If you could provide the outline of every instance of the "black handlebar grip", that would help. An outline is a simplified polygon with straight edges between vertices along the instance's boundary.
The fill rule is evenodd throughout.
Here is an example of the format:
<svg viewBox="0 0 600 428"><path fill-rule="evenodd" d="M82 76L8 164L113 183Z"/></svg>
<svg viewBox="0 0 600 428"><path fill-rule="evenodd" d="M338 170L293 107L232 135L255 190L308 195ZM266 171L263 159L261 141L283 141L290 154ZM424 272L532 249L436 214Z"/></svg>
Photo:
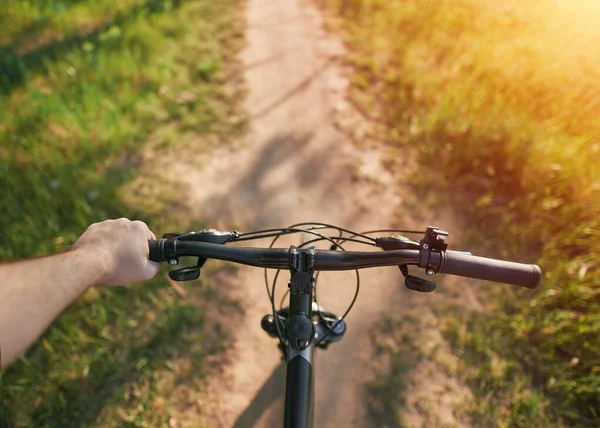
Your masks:
<svg viewBox="0 0 600 428"><path fill-rule="evenodd" d="M149 247L149 258L151 261L160 262L164 261L161 256L161 252L159 248L160 241L158 240L150 240L148 241Z"/></svg>
<svg viewBox="0 0 600 428"><path fill-rule="evenodd" d="M460 252L446 251L443 264L440 268L440 273L443 273L509 284L523 287L531 289L535 289L540 283L542 275L541 269L536 265L524 264L487 258L465 254Z"/></svg>

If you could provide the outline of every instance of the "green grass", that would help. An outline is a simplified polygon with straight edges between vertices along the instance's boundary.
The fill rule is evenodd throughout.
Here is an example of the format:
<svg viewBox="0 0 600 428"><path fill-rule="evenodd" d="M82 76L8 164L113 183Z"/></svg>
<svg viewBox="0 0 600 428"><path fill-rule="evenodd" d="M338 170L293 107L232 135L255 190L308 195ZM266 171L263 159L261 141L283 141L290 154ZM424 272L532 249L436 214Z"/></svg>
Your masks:
<svg viewBox="0 0 600 428"><path fill-rule="evenodd" d="M490 320L489 316L466 314L458 307L452 308L444 307L447 324L444 328L445 336L455 353L461 357L459 372L471 389L475 398L475 403L470 409L478 425L487 426L551 426L559 426L559 417L553 412L549 411L549 407L552 403L548 396L535 386L536 367L530 365L524 372L523 365L529 362L530 356L524 353L522 346L515 350L513 337L494 319ZM572 414L573 419L582 419L578 414Z"/></svg>
<svg viewBox="0 0 600 428"><path fill-rule="evenodd" d="M386 356L390 361L389 366L384 374L377 377L366 386L366 402L371 421L374 426L397 428L404 426L402 419L402 411L405 406L407 383L410 378L410 370L417 363L419 354L412 341L410 331L410 322L407 322L406 316L390 316L378 323L373 331L372 338L376 352L375 362L382 356Z"/></svg>
<svg viewBox="0 0 600 428"><path fill-rule="evenodd" d="M0 100L2 112L0 131L0 178L5 185L0 201L4 214L0 223L2 245L0 255L4 257L19 257L45 253L52 248L52 239L78 231L92 219L104 218L114 205L112 193L119 183L127 180L136 161L136 156L123 156L124 152L134 154L158 125L181 121L179 131L216 132L230 129L228 98L221 87L225 73L219 73L219 67L225 59L222 48L230 39L239 37L228 18L208 20L230 4L214 5L210 2L190 2L181 7L157 12L137 8L117 25L110 25L105 30L65 48L55 60L42 59L44 69L33 73L25 68L26 81ZM188 13L204 19L191 22Z"/></svg>
<svg viewBox="0 0 600 428"><path fill-rule="evenodd" d="M205 150L203 138L216 135L224 139L242 126L236 106L237 88L230 83L238 71L234 56L242 41L237 0L141 1L66 1L14 2L0 10L0 25L3 29L0 44L0 181L4 187L0 195L0 260L42 255L65 248L92 222L119 216L145 219L157 233L191 226L192 218L174 225L170 201L184 196L149 186L159 175L145 161L149 140L157 157L164 153L190 161L194 151ZM194 392L202 381L204 356L220 351L222 339L207 331L203 302L216 302L220 298L204 286L180 298L161 277L149 283L122 288L92 289L58 319L34 347L4 373L5 406L11 426L164 426L186 406L197 406L193 397L181 396L181 385ZM135 179L142 179L142 186L132 188Z"/></svg>
<svg viewBox="0 0 600 428"><path fill-rule="evenodd" d="M81 302L76 309L63 314L41 340L40 345L21 361L14 372L8 371L6 390L11 423L17 426L38 426L103 425L118 422L135 422L143 426L154 426L167 423L170 415L156 404L156 396L162 392L157 390L157 384L161 376L160 372L170 370L169 363L183 357L189 357L193 363L178 376L190 377L197 382L202 378L202 359L209 350L204 348L203 333L203 314L195 307L177 298L164 287L158 285L102 291L87 302Z"/></svg>
<svg viewBox="0 0 600 428"><path fill-rule="evenodd" d="M465 356L465 369L470 384L487 408L473 409L474 416L495 415L481 420L492 425L528 426L534 423L591 426L600 423L600 350L597 339L600 332L600 267L597 241L600 234L600 115L600 65L594 53L600 39L596 26L590 25L600 14L594 2L579 2L576 7L559 2L474 2L466 0L439 1L323 0L323 4L336 14L349 48L348 58L355 68L350 94L357 107L373 120L386 125L378 138L398 148L399 155L408 147L418 149L421 173L414 179L423 198L433 196L464 216L468 243L489 255L539 263L546 274L540 292L506 292L480 296L493 302L485 315L473 314L462 321L470 328L448 327ZM495 377L486 367L498 360L508 372ZM477 372L468 371L471 365L481 365ZM459 317L456 312L449 311L448 319Z"/></svg>

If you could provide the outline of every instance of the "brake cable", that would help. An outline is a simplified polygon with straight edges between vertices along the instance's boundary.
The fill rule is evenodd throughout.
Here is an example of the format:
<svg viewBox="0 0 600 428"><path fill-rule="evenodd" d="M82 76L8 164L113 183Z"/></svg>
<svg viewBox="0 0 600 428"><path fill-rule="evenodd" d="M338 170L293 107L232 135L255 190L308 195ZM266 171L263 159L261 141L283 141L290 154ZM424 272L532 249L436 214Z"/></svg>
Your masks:
<svg viewBox="0 0 600 428"><path fill-rule="evenodd" d="M308 232L320 237L306 242L305 242L298 247L301 248L312 243L327 240L332 242L331 250L338 248L345 252L344 248L339 242L351 241L360 243L365 245L376 246L376 244L358 239L353 239L354 236L359 236L375 242L375 238L373 238L361 233L356 233L347 229L322 223L307 222L292 225L288 228L281 230L290 230L294 229L298 232ZM270 293L268 289L268 279L267 272L265 269L265 281L267 288L267 293L271 302L272 310L281 347L285 356L284 340L279 325L279 317L276 309L274 300L276 284L280 270L277 271L274 277ZM360 289L360 276L358 270L355 270L356 274L356 289L352 301L342 316L337 320L333 324L323 336L317 340L314 346L321 344L330 333L342 322L352 309L357 299ZM322 229L324 228L335 229L341 234L336 237L328 237L318 234L312 232L313 229ZM320 307L317 298L317 287L319 272L317 272L315 280L313 301ZM282 309L285 298L289 292L289 289L284 295L280 304L280 310ZM295 229L299 226L310 225L314 227L308 229ZM270 248L272 248L275 243L282 234L275 237L271 243ZM326 322L319 310L319 318L322 322ZM343 237L344 232L352 234L352 237Z"/></svg>
<svg viewBox="0 0 600 428"><path fill-rule="evenodd" d="M235 232L235 237L232 241L243 241L273 238L269 248L273 248L278 239L283 236L299 233L307 233L317 237L303 243L297 247L300 248L322 241L329 241L331 245L330 250L347 251L341 244L347 242L354 242L365 245L378 246L376 239L366 234L372 233L385 232L408 233L422 233L417 231L394 229L383 229L364 232L360 233L336 226L324 223L306 222L295 224L285 228L266 229L248 232ZM264 279L268 297L270 301L280 346L285 356L285 340L282 334L278 312L275 306L275 296L276 284L281 270L277 270L274 276L271 288L269 291L269 282L267 269L264 270ZM343 315L330 326L319 310L319 319L329 330L316 341L314 346L319 346L328 336L347 316L356 302L360 289L360 276L359 271L355 269L356 277L356 289L352 300ZM315 279L313 301L320 307L317 296L317 285L320 272L316 272ZM338 231L339 236L326 236L316 230L331 229ZM284 293L280 304L281 310L289 290ZM346 232L349 236L343 236ZM300 226L311 226L306 228Z"/></svg>

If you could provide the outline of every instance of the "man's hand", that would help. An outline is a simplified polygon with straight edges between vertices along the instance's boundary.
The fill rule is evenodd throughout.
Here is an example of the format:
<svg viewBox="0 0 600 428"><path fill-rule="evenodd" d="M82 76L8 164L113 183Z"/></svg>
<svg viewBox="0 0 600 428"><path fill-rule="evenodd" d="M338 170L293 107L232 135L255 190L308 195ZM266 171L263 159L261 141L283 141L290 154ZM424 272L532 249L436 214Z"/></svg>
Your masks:
<svg viewBox="0 0 600 428"><path fill-rule="evenodd" d="M155 239L154 235L143 222L123 219L111 220L91 225L77 241L71 249L55 255L10 263L0 264L0 345L2 352L2 368L6 367L22 354L43 332L52 321L72 302L90 287L98 284L121 285L149 279L155 276L159 268L159 264L148 260L149 251L148 240Z"/></svg>
<svg viewBox="0 0 600 428"><path fill-rule="evenodd" d="M80 253L97 266L102 271L97 284L110 285L123 285L153 278L158 271L161 264L148 260L149 253L148 240L157 239L145 223L140 221L131 221L124 218L116 220L108 220L98 223L92 224L76 242L72 249Z"/></svg>

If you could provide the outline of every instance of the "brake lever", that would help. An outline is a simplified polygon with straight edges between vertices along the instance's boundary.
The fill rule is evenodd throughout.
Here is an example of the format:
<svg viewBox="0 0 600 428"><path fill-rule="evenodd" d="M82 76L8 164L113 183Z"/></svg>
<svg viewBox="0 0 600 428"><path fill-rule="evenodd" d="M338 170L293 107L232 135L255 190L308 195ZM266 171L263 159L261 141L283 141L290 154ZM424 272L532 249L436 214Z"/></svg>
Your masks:
<svg viewBox="0 0 600 428"><path fill-rule="evenodd" d="M206 242L216 244L224 244L229 241L236 238L236 232L224 232L213 229L204 229L197 232L191 232L183 234L169 233L163 235L163 239L172 239L182 241L187 241ZM196 266L185 267L175 270L169 272L169 276L172 280L179 281L188 281L198 279L200 275L201 269L208 259L204 257L198 257ZM173 266L177 265L179 261L177 257L169 260L168 263Z"/></svg>
<svg viewBox="0 0 600 428"><path fill-rule="evenodd" d="M413 241L403 236L397 236L378 238L376 240L377 245L386 250L401 250L406 249L419 250L421 254L421 259L429 260L429 252L433 250L444 251L447 247L443 239L438 238L438 236L447 236L448 234L436 228L428 227L424 239L420 242ZM436 284L425 279L408 274L408 269L406 265L398 265L399 268L405 279L405 286L409 289L420 292L431 292L435 290ZM431 274L436 273L428 268L426 273Z"/></svg>
<svg viewBox="0 0 600 428"><path fill-rule="evenodd" d="M405 278L405 286L410 289L414 291L423 292L433 292L436 288L436 284L432 282L419 277L413 276L408 273L408 269L406 265L399 266L402 273Z"/></svg>
<svg viewBox="0 0 600 428"><path fill-rule="evenodd" d="M186 281L198 279L200 275L200 270L208 259L199 256L196 266L192 267L186 267L175 270L169 272L169 276L172 280L179 281Z"/></svg>

